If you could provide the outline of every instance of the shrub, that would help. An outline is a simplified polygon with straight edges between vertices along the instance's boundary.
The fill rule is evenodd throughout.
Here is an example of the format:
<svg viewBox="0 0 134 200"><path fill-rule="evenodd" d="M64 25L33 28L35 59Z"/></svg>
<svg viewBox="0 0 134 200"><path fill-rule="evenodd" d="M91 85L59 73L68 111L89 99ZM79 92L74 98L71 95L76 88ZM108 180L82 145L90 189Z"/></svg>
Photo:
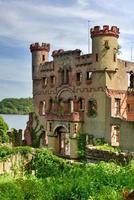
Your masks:
<svg viewBox="0 0 134 200"><path fill-rule="evenodd" d="M35 157L32 161L32 167L36 172L36 176L40 178L43 178L51 176L55 176L59 175L64 171L68 170L69 169L69 165L66 164L66 161L52 154L53 153L46 149L39 149L37 152L37 153Z"/></svg>

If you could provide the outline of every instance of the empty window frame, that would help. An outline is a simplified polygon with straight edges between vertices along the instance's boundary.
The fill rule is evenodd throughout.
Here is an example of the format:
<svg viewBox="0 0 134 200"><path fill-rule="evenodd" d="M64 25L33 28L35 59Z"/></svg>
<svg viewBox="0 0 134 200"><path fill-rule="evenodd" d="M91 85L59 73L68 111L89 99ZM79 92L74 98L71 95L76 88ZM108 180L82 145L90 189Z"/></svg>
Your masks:
<svg viewBox="0 0 134 200"><path fill-rule="evenodd" d="M82 110L84 110L84 103L85 103L83 98L79 98L78 105L79 103L79 108L80 112Z"/></svg>
<svg viewBox="0 0 134 200"><path fill-rule="evenodd" d="M94 99L90 99L88 102L88 112L87 112L89 117L96 117L97 113L97 101Z"/></svg>
<svg viewBox="0 0 134 200"><path fill-rule="evenodd" d="M42 55L42 61L45 61L45 55Z"/></svg>
<svg viewBox="0 0 134 200"><path fill-rule="evenodd" d="M55 84L55 76L50 76L50 84L53 85Z"/></svg>
<svg viewBox="0 0 134 200"><path fill-rule="evenodd" d="M81 82L82 80L82 73L81 72L77 72L76 75L76 80L77 82Z"/></svg>
<svg viewBox="0 0 134 200"><path fill-rule="evenodd" d="M120 127L117 125L113 125L115 126L112 126L111 140L111 145L114 146L119 146L120 144L119 145L120 141Z"/></svg>
<svg viewBox="0 0 134 200"><path fill-rule="evenodd" d="M42 86L43 88L47 86L47 77L43 77L42 80Z"/></svg>
<svg viewBox="0 0 134 200"><path fill-rule="evenodd" d="M46 106L45 101L41 101L39 105L39 114L41 115L45 115L46 110Z"/></svg>
<svg viewBox="0 0 134 200"><path fill-rule="evenodd" d="M121 99L117 98L115 98L115 106L114 104L115 116L116 116L120 115L120 111L121 107L120 109L121 105Z"/></svg>
<svg viewBox="0 0 134 200"><path fill-rule="evenodd" d="M90 80L92 75L92 72L88 71L86 73L86 80Z"/></svg>
<svg viewBox="0 0 134 200"><path fill-rule="evenodd" d="M98 53L96 53L95 56L96 62L98 62Z"/></svg>
<svg viewBox="0 0 134 200"><path fill-rule="evenodd" d="M69 82L69 70L67 69L63 69L61 73L61 76L62 84L68 84Z"/></svg>

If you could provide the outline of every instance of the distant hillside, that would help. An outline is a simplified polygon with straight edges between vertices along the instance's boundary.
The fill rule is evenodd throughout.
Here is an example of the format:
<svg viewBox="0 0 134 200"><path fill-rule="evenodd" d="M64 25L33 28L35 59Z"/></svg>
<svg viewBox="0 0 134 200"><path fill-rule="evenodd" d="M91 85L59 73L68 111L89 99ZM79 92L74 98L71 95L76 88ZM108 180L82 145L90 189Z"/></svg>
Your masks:
<svg viewBox="0 0 134 200"><path fill-rule="evenodd" d="M33 99L31 98L6 98L1 101L0 102L0 114L28 114L29 112L33 112Z"/></svg>

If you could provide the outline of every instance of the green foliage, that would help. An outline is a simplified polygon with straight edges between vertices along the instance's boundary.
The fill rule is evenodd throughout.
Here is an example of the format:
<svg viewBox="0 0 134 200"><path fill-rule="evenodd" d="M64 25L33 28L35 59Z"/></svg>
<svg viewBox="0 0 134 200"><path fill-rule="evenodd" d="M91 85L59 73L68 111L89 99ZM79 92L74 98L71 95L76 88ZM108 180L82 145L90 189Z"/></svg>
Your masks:
<svg viewBox="0 0 134 200"><path fill-rule="evenodd" d="M20 153L24 155L28 153L31 153L33 151L31 147L25 146L15 147L1 146L0 147L0 161L3 160L5 160L10 156L17 153Z"/></svg>
<svg viewBox="0 0 134 200"><path fill-rule="evenodd" d="M5 176L4 179L2 176L0 179L0 199L3 200L24 200L24 197L23 192L20 186L13 181L13 180L8 178L8 180Z"/></svg>
<svg viewBox="0 0 134 200"><path fill-rule="evenodd" d="M104 145L105 143L105 141L103 137L101 138L93 138L93 143L95 146L100 145Z"/></svg>
<svg viewBox="0 0 134 200"><path fill-rule="evenodd" d="M37 152L36 156L35 157L32 161L32 167L36 172L36 176L40 178L43 178L51 176L58 176L56 175L60 173L58 172L64 172L62 171L68 168L68 165L67 167L66 162L64 160L53 155L51 151L49 151L46 149L39 149Z"/></svg>
<svg viewBox="0 0 134 200"><path fill-rule="evenodd" d="M17 178L7 177L0 176L0 199L5 200L61 200L123 200L123 191L134 191L134 161L130 162L130 164L124 167L111 162L109 163L101 162L97 164L74 163L70 164L64 160L55 156L50 152L46 149L39 149L32 162L32 166L36 172L34 177L30 175L26 176Z"/></svg>
<svg viewBox="0 0 134 200"><path fill-rule="evenodd" d="M0 115L0 143L3 143L8 142L9 138L7 134L8 126L2 117Z"/></svg>
<svg viewBox="0 0 134 200"><path fill-rule="evenodd" d="M96 117L97 115L97 101L94 99L90 99L88 103L89 104L89 108L87 114L88 117Z"/></svg>
<svg viewBox="0 0 134 200"><path fill-rule="evenodd" d="M33 102L32 98L19 98L21 99L15 98L7 98L3 99L0 103L0 113L3 114L27 114L31 112L33 112L34 108L33 110Z"/></svg>
<svg viewBox="0 0 134 200"><path fill-rule="evenodd" d="M86 149L86 134L79 134L78 139L78 154L80 159L85 159Z"/></svg>
<svg viewBox="0 0 134 200"><path fill-rule="evenodd" d="M107 144L102 145L96 146L96 149L101 150L105 150L113 152L121 152L121 149L118 147L113 147Z"/></svg>

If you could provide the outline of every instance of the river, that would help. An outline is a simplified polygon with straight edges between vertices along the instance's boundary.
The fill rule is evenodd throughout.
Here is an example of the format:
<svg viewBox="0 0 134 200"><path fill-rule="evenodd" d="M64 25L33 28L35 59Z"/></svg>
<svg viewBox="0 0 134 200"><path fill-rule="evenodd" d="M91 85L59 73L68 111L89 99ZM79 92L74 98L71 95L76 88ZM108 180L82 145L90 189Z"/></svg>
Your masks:
<svg viewBox="0 0 134 200"><path fill-rule="evenodd" d="M8 124L9 128L22 129L23 131L26 127L26 123L28 120L28 115L15 115L9 114L11 115L4 114L0 114L0 116L2 116L7 124Z"/></svg>

